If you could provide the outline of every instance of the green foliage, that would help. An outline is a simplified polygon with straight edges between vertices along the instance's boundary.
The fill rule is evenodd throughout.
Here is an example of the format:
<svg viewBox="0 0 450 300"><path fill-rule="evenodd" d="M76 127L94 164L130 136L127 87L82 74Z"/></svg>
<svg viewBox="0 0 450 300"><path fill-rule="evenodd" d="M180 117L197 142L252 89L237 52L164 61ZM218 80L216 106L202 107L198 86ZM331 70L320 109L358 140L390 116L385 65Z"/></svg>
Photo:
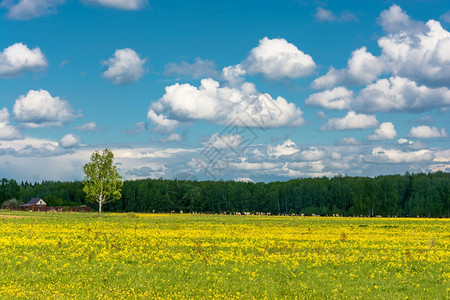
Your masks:
<svg viewBox="0 0 450 300"><path fill-rule="evenodd" d="M450 173L437 172L426 174L422 173L414 174L378 176L374 178L362 177L336 176L332 178L310 178L294 179L284 182L258 183L250 183L230 181L201 181L149 179L126 181L117 183L122 189L121 196L105 208L109 211L140 212L167 212L174 211L195 212L265 212L273 214L313 214L327 215L336 214L349 216L353 215L362 216L407 216L450 217ZM0 185L0 203L15 197L25 203L34 197L40 197L51 206L78 206L87 204L82 181L70 182L44 181L40 183L23 183L19 185L13 180L3 179Z"/></svg>
<svg viewBox="0 0 450 300"><path fill-rule="evenodd" d="M97 150L93 153L90 159L90 162L84 165L83 168L84 173L83 190L86 194L87 200L98 204L99 208L99 214L101 217L102 206L108 202L112 202L121 198L121 189L123 184L120 176L117 170L117 167L113 165L114 155L109 149L105 149L101 155Z"/></svg>

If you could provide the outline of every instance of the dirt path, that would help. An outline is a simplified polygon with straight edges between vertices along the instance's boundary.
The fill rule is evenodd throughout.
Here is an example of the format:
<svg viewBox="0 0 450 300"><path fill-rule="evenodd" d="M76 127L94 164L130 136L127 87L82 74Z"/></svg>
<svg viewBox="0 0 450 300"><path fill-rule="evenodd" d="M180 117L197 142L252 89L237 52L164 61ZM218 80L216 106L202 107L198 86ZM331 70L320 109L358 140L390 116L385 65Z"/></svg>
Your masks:
<svg viewBox="0 0 450 300"><path fill-rule="evenodd" d="M0 215L0 218L24 218L28 216L22 216L8 215Z"/></svg>

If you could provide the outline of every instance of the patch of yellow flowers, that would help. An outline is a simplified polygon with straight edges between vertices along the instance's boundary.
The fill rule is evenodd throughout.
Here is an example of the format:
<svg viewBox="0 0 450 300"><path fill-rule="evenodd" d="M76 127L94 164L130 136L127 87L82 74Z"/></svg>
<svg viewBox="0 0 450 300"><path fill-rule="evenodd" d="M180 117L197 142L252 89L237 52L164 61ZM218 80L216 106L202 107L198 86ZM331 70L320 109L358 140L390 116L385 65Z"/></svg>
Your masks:
<svg viewBox="0 0 450 300"><path fill-rule="evenodd" d="M5 299L169 299L199 298L224 299L284 299L325 298L334 299L393 298L398 299L445 298L450 296L450 221L445 219L398 219L254 216L127 214L109 214L100 220L92 214L28 213L22 218L0 218L0 298Z"/></svg>

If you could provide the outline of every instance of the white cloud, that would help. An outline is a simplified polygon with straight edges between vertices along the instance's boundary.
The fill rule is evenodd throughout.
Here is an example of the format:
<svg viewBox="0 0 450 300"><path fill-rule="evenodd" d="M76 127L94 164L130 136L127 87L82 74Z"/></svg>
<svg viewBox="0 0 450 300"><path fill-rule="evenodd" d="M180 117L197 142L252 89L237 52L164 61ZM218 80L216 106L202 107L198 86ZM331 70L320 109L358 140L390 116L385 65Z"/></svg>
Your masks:
<svg viewBox="0 0 450 300"><path fill-rule="evenodd" d="M407 31L416 30L421 27L424 28L422 23L412 20L398 5L394 4L387 10L382 11L378 19L379 23L386 32L390 33L403 32Z"/></svg>
<svg viewBox="0 0 450 300"><path fill-rule="evenodd" d="M222 71L222 76L225 81L232 87L234 87L238 86L244 82L244 80L243 76L247 73L243 68L241 64L237 64L237 65L225 67Z"/></svg>
<svg viewBox="0 0 450 300"><path fill-rule="evenodd" d="M22 20L26 20L40 17L45 15L57 13L56 7L66 2L65 0L21 0L17 2L9 1L3 1L2 4L8 8L8 12L7 16L11 19Z"/></svg>
<svg viewBox="0 0 450 300"><path fill-rule="evenodd" d="M82 125L74 128L76 130L78 130L86 133L89 132L94 132L98 130L98 128L96 124L96 122L87 122Z"/></svg>
<svg viewBox="0 0 450 300"><path fill-rule="evenodd" d="M447 88L430 88L418 85L413 81L406 78L398 77L392 77L388 79L380 79L375 83L368 86L362 90L356 99L355 106L358 110L368 112L390 112L399 111L420 112L433 109L433 108L446 107L450 106L450 90Z"/></svg>
<svg viewBox="0 0 450 300"><path fill-rule="evenodd" d="M383 140L391 140L397 137L397 133L394 126L391 122L385 122L381 124L380 124L379 128L375 129L374 134L368 136L368 140L374 141Z"/></svg>
<svg viewBox="0 0 450 300"><path fill-rule="evenodd" d="M340 141L337 143L340 145L358 145L362 143L360 142L353 137L345 137Z"/></svg>
<svg viewBox="0 0 450 300"><path fill-rule="evenodd" d="M60 142L59 140L59 145L64 148L72 148L79 145L81 141L79 136L76 136L72 134L68 134L61 138Z"/></svg>
<svg viewBox="0 0 450 300"><path fill-rule="evenodd" d="M68 123L77 118L81 117L81 113L73 111L68 102L57 97L52 97L48 91L44 90L35 91L30 89L26 96L22 95L16 100L13 109L13 113L16 120L22 123L25 127L29 127L33 128L42 127L55 126L59 127Z"/></svg>
<svg viewBox="0 0 450 300"><path fill-rule="evenodd" d="M386 68L384 61L368 52L366 47L362 47L354 51L353 51L351 56L347 63L347 67L345 69L337 70L331 66L326 75L324 75L316 79L312 82L311 86L316 89L330 88L333 86L340 84L351 84L362 85L369 84L384 72Z"/></svg>
<svg viewBox="0 0 450 300"><path fill-rule="evenodd" d="M141 9L147 5L149 1L145 0L82 0L84 3L91 4L99 5L118 9L129 10L137 10Z"/></svg>
<svg viewBox="0 0 450 300"><path fill-rule="evenodd" d="M0 112L0 140L14 140L23 138L23 137L20 131L9 123L9 119L10 115L7 109L3 108Z"/></svg>
<svg viewBox="0 0 450 300"><path fill-rule="evenodd" d="M311 56L304 53L295 46L284 39L270 39L266 37L259 41L258 47L252 49L247 59L244 64L248 73L253 74L261 73L266 77L270 79L280 79L285 77L290 78L297 78L306 76L310 74L314 71L316 66Z"/></svg>
<svg viewBox="0 0 450 300"><path fill-rule="evenodd" d="M204 145L208 147L213 147L218 149L235 148L241 146L244 141L244 140L242 136L238 134L234 134L220 135L218 133L214 133L210 138Z"/></svg>
<svg viewBox="0 0 450 300"><path fill-rule="evenodd" d="M412 127L409 132L408 137L413 138L443 138L448 137L448 136L444 128L443 127L440 131L437 127L433 126L433 127L423 125L423 126Z"/></svg>
<svg viewBox="0 0 450 300"><path fill-rule="evenodd" d="M334 14L331 10L329 10L319 7L317 7L316 12L314 16L318 21L325 22L329 22L344 21L342 22L356 21L357 19L355 15L348 11L343 11L339 17Z"/></svg>
<svg viewBox="0 0 450 300"><path fill-rule="evenodd" d="M322 107L328 109L342 110L350 108L351 103L353 98L353 92L344 87L336 87L331 90L327 90L313 94L308 97L305 102L306 105Z"/></svg>
<svg viewBox="0 0 450 300"><path fill-rule="evenodd" d="M117 49L114 54L114 56L103 62L101 62L109 68L104 72L102 76L107 79L111 81L115 84L128 84L134 82L138 80L143 76L145 72L144 65L148 59L141 59L138 55L133 49L126 48L124 49Z"/></svg>
<svg viewBox="0 0 450 300"><path fill-rule="evenodd" d="M366 156L364 159L369 162L380 163L396 164L409 163L425 163L433 161L434 156L432 152L427 149L415 151L404 151L397 149L385 149L381 147L377 147L372 150L371 155Z"/></svg>
<svg viewBox="0 0 450 300"><path fill-rule="evenodd" d="M328 122L321 127L321 130L348 130L359 129L372 128L378 126L378 121L374 115L368 115L355 113L354 111L350 111L344 118L333 118L328 120Z"/></svg>
<svg viewBox="0 0 450 300"><path fill-rule="evenodd" d="M330 88L339 84L368 84L383 74L391 74L395 76L404 77L419 84L434 87L450 86L450 32L443 28L438 21L430 20L426 23L414 21L397 5L393 5L390 9L384 11L380 14L379 23L387 33L377 41L381 51L381 56L374 56L363 47L354 51L345 69L337 70L331 66L326 75L320 77L313 81L312 87L318 89Z"/></svg>
<svg viewBox="0 0 450 300"><path fill-rule="evenodd" d="M198 79L206 77L215 77L218 73L214 62L210 60L203 60L197 57L194 63L190 64L185 61L183 61L177 64L175 63L170 63L165 66L165 70L164 74L167 76L188 76L193 78Z"/></svg>
<svg viewBox="0 0 450 300"><path fill-rule="evenodd" d="M288 139L282 144L274 146L268 145L267 152L269 156L279 157L282 156L288 156L296 153L300 151L297 146L292 140Z"/></svg>
<svg viewBox="0 0 450 300"><path fill-rule="evenodd" d="M188 84L176 84L166 87L166 94L157 101L152 103L148 112L148 119L157 125L156 131L171 131L182 123L187 123L195 121L205 121L210 123L226 125L232 122L239 126L270 128L288 126L293 127L303 125L302 111L292 103L288 103L284 98L280 97L273 99L270 95L257 92L254 85L246 82L238 87L220 86L219 82L212 79L203 79L199 88Z"/></svg>
<svg viewBox="0 0 450 300"><path fill-rule="evenodd" d="M160 141L163 142L179 142L183 140L183 139L180 135L176 133L173 133L171 134L167 137L165 138L161 138Z"/></svg>
<svg viewBox="0 0 450 300"><path fill-rule="evenodd" d="M25 45L21 43L16 43L4 49L3 52L0 52L0 78L10 78L18 76L26 72L36 72L44 70L48 65L46 58L38 47L30 49Z"/></svg>
<svg viewBox="0 0 450 300"><path fill-rule="evenodd" d="M407 77L422 84L434 86L450 86L450 34L447 30L443 29L440 23L431 19L424 25L427 30L422 30L403 32L388 35L379 39L378 43L382 51L382 57L391 72L395 75Z"/></svg>
<svg viewBox="0 0 450 300"><path fill-rule="evenodd" d="M250 183L254 183L254 182L251 178L247 177L239 177L234 180L237 182L243 182Z"/></svg>

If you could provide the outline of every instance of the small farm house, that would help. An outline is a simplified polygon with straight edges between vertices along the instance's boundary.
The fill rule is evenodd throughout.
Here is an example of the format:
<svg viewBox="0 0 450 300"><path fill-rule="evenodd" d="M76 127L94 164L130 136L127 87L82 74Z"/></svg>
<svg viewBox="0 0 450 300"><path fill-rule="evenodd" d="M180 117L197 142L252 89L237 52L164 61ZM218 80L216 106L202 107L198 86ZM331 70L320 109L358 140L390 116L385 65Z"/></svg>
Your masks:
<svg viewBox="0 0 450 300"><path fill-rule="evenodd" d="M44 203L44 200L40 198L33 198L26 204L20 206L23 207L33 208L38 207L46 207L47 205L45 201Z"/></svg>

